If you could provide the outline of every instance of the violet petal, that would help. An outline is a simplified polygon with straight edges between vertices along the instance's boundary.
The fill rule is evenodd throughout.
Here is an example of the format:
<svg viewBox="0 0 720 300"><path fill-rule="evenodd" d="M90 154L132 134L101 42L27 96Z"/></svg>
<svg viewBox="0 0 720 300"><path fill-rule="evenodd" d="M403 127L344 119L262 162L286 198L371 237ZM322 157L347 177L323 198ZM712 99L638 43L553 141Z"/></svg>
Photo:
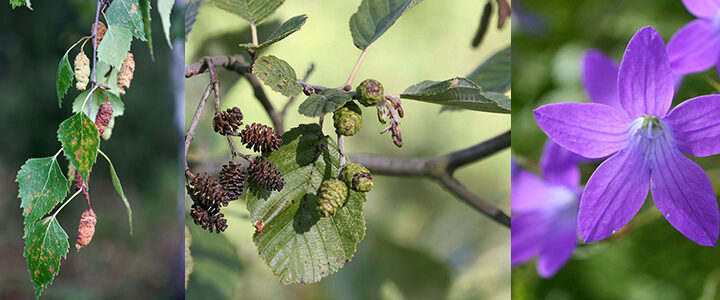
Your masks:
<svg viewBox="0 0 720 300"><path fill-rule="evenodd" d="M545 179L552 184L562 185L570 189L575 189L578 187L580 179L580 170L578 165L578 162L586 159L572 152L567 150L551 140L548 140L545 145L540 161L540 169Z"/></svg>
<svg viewBox="0 0 720 300"><path fill-rule="evenodd" d="M576 247L577 243L576 222L571 222L552 228L551 235L545 238L543 247L539 255L539 258L537 264L537 271L540 276L546 278L552 277L557 271L567 263Z"/></svg>
<svg viewBox="0 0 720 300"><path fill-rule="evenodd" d="M681 0L689 12L700 18L712 19L720 10L720 0Z"/></svg>
<svg viewBox="0 0 720 300"><path fill-rule="evenodd" d="M681 74L697 73L708 69L717 64L720 57L720 31L713 27L712 23L707 20L699 19L690 22L678 31L675 34L670 40L667 47L668 55L673 72Z"/></svg>
<svg viewBox="0 0 720 300"><path fill-rule="evenodd" d="M703 157L713 155L720 154L720 95L710 95L694 98L686 101L674 108L664 121L670 128L676 143L682 151L697 157Z"/></svg>
<svg viewBox="0 0 720 300"><path fill-rule="evenodd" d="M617 87L617 80L619 68L619 64L598 50L588 50L584 56L582 70L582 81L591 101L597 103L609 105L618 108L622 108L619 101Z"/></svg>

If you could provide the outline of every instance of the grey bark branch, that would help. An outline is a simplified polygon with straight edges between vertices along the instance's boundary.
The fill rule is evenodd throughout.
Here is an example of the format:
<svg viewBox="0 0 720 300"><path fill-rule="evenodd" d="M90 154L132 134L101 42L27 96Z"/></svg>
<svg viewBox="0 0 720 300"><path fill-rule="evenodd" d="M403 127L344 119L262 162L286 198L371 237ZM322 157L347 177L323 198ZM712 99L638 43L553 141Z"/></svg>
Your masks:
<svg viewBox="0 0 720 300"><path fill-rule="evenodd" d="M440 185L460 199L497 222L509 228L510 224L510 217L502 211L471 192L452 176L453 172L463 166L489 156L509 147L511 133L508 131L495 137L465 149L430 158L396 158L374 155L351 155L351 161L362 164L374 174L380 175L426 177L436 180Z"/></svg>

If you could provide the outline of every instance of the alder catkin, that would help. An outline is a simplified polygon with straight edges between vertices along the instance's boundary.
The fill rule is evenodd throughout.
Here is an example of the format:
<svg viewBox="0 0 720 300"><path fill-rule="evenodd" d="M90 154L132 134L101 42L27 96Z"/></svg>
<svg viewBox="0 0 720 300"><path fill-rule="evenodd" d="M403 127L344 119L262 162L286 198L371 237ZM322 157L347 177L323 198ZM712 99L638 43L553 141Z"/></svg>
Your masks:
<svg viewBox="0 0 720 300"><path fill-rule="evenodd" d="M125 94L125 88L129 88L131 82L133 78L135 66L134 58L132 53L128 52L117 75L117 85L120 89L120 94L123 95Z"/></svg>
<svg viewBox="0 0 720 300"><path fill-rule="evenodd" d="M100 21L98 21L98 26L96 43L96 47L99 46L99 45L107 31L105 24ZM95 23L94 22L91 26L91 30L90 32L91 36L94 32L95 30Z"/></svg>
<svg viewBox="0 0 720 300"><path fill-rule="evenodd" d="M100 105L98 112L96 116L95 123L101 136L103 134L111 119L112 118L113 110L112 106L108 100Z"/></svg>
<svg viewBox="0 0 720 300"><path fill-rule="evenodd" d="M279 132L265 125L257 123L250 124L245 126L247 127L240 132L241 142L246 148L251 149L256 152L269 153L278 149L282 144L282 137Z"/></svg>
<svg viewBox="0 0 720 300"><path fill-rule="evenodd" d="M236 134L237 129L242 125L243 115L241 111L238 107L233 107L225 111L216 113L213 119L213 125L214 131L222 135L232 135Z"/></svg>
<svg viewBox="0 0 720 300"><path fill-rule="evenodd" d="M97 222L97 218L95 214L92 209L88 209L83 212L81 217L80 222L78 229L75 248L79 251L82 248L88 245L91 241L95 230L95 226Z"/></svg>
<svg viewBox="0 0 720 300"><path fill-rule="evenodd" d="M249 180L272 191L280 191L284 186L284 180L282 174L277 167L268 160L262 157L257 157L252 161L247 170Z"/></svg>
<svg viewBox="0 0 720 300"><path fill-rule="evenodd" d="M84 52L79 52L76 57L74 63L74 72L75 78L77 82L76 84L76 88L81 91L85 90L89 82L90 68L89 64L90 62L89 58L86 56Z"/></svg>

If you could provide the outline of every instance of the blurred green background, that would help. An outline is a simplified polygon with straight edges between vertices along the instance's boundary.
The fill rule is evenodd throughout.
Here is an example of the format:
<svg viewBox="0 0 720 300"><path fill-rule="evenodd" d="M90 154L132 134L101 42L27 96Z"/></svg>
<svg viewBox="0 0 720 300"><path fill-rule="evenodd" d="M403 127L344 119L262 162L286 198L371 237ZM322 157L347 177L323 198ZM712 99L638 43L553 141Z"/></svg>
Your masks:
<svg viewBox="0 0 720 300"><path fill-rule="evenodd" d="M522 0L515 2L513 14L513 86L512 153L535 169L546 137L536 124L532 110L542 105L556 102L589 101L581 83L580 66L584 51L591 48L599 49L619 62L629 40L638 29L648 25L656 28L666 41L685 24L694 19L679 0L643 0L627 1L611 0L561 1ZM579 248L568 264L552 279L544 280L537 276L534 261L512 270L512 299L720 299L720 249L702 247L687 239L662 218L649 197L640 213L628 226L623 235ZM708 72L686 76L672 106L690 98L718 92L712 85L719 80L717 72L713 69ZM694 158L707 172L714 184L716 192L720 192L720 158L714 157ZM596 164L583 167L584 183L598 164Z"/></svg>
<svg viewBox="0 0 720 300"><path fill-rule="evenodd" d="M126 210L110 181L108 165L100 156L92 172L90 193L94 211L99 218L92 243L77 253L73 246L80 215L87 206L82 196L74 200L58 214L59 222L70 237L71 248L54 281L43 293L43 299L164 299L182 297L182 229L178 222L177 200L179 192L180 172L179 164L181 133L174 119L175 107L169 69L170 51L162 32L159 16L155 13L153 27L155 62L151 61L147 45L136 40L132 47L136 62L136 71L131 87L123 98L125 105L125 115L117 119L111 140L101 142L101 149L112 159L134 212L134 234L130 237ZM59 123L71 116L71 103L78 93L73 86L65 97L62 109L58 108L55 82L58 63L67 48L81 37L88 34L95 15L95 1L33 1L34 12L24 8L11 9L7 3L0 4L0 78L0 133L0 258L0 299L34 299L34 291L23 253L24 242L22 238L23 223L15 180L16 173L27 158L51 156L60 148L55 134ZM67 162L60 158L61 167L65 170ZM89 55L92 44L88 43L85 50ZM76 52L72 52L71 63Z"/></svg>
<svg viewBox="0 0 720 300"><path fill-rule="evenodd" d="M248 220L244 202L234 201L226 210L229 228L222 234L209 233L186 219L193 236L192 254L195 260L195 271L190 278L186 299L207 299L220 297L230 299L506 299L510 297L509 267L510 237L508 229L491 221L450 195L434 182L424 179L377 176L366 206L367 233L353 260L338 272L315 284L283 286L260 257L251 239L254 229ZM510 44L510 28L497 32L495 14L485 41L478 49L471 49L470 44L478 24L484 1L462 0L449 5L444 1L424 1L404 15L373 46L360 69L356 82L372 77L383 83L386 93L399 93L410 85L426 79L441 80L468 74L489 55ZM300 78L313 62L316 66L309 82L329 86L338 86L345 81L360 53L353 45L348 23L350 16L356 11L360 1L307 0L286 2L259 30L261 40L283 21L300 14L308 14L309 19L301 30L262 52L282 58L292 65ZM359 134L346 140L347 153L370 153L401 157L424 157L437 155L467 147L509 130L510 116L466 111L439 113L440 106L406 100L403 104L406 114L401 126L405 145L401 150L394 146L389 135L378 135L382 127L376 120L374 110L364 108L364 128ZM236 44L250 42L247 21L206 4L202 9L186 44L186 63L191 63L206 55L224 55L243 52ZM457 177L475 193L504 210L509 211L509 151L504 151L458 171ZM191 167L195 172L205 170L216 174L229 157L225 139L211 131L211 113L206 111L200 124L190 153ZM223 107L240 106L245 116L245 123L259 122L270 124L268 117L252 94L249 84L237 74L219 69L223 91ZM206 74L186 80L186 125L190 121L209 79ZM297 114L297 106L306 97L301 97L290 109L286 130L298 124L318 121ZM286 97L265 88L275 107L285 105ZM332 124L326 119L324 133L333 134Z"/></svg>

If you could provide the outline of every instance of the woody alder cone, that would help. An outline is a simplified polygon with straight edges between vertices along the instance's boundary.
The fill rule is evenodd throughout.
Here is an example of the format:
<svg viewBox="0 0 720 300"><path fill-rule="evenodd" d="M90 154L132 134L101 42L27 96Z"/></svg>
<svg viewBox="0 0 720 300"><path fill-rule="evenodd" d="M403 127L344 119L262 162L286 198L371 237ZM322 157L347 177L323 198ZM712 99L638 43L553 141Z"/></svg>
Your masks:
<svg viewBox="0 0 720 300"><path fill-rule="evenodd" d="M97 35L96 46L100 46L99 45L102 40L104 36L107 31L105 24L100 21L98 21L98 26ZM90 34L92 35L95 31L95 24L94 22L91 26L91 30Z"/></svg>
<svg viewBox="0 0 720 300"><path fill-rule="evenodd" d="M230 200L225 190L219 180L210 176L207 173L203 173L194 177L189 185L187 185L187 191L194 203L196 203L206 208L215 207L227 206Z"/></svg>
<svg viewBox="0 0 720 300"><path fill-rule="evenodd" d="M81 216L80 222L76 238L76 244L75 246L78 251L82 248L88 245L91 241L95 230L95 226L97 222L97 218L95 214L92 209L88 209L83 212Z"/></svg>
<svg viewBox="0 0 720 300"><path fill-rule="evenodd" d="M282 144L282 138L278 132L271 128L262 124L254 123L251 125L246 125L246 128L241 131L240 135L242 144L246 146L246 148L251 149L256 152L260 151L263 153L269 153L279 148Z"/></svg>
<svg viewBox="0 0 720 300"><path fill-rule="evenodd" d="M220 213L219 214L219 210L213 210L209 211L197 204L193 204L190 214L195 224L200 226L204 229L214 232L219 233L224 231L227 227L227 221L224 217L224 214Z"/></svg>
<svg viewBox="0 0 720 300"><path fill-rule="evenodd" d="M74 61L74 74L76 81L76 88L81 91L85 90L87 85L89 82L90 68L89 64L90 62L88 57L83 52L79 52L76 57Z"/></svg>
<svg viewBox="0 0 720 300"><path fill-rule="evenodd" d="M216 113L213 119L213 127L215 131L222 135L234 134L237 130L242 124L243 115L238 107L234 107L222 112Z"/></svg>
<svg viewBox="0 0 720 300"><path fill-rule="evenodd" d="M323 181L318 192L318 210L324 217L328 217L334 215L338 209L345 205L347 198L348 189L344 182L336 179Z"/></svg>
<svg viewBox="0 0 720 300"><path fill-rule="evenodd" d="M248 168L248 178L252 181L270 190L281 191L284 185L284 180L282 175L275 165L274 165L269 161L261 157L256 157Z"/></svg>
<svg viewBox="0 0 720 300"><path fill-rule="evenodd" d="M128 52L125 58L117 75L117 85L120 89L120 94L123 95L125 94L125 88L129 88L134 75L135 64L134 57L132 53Z"/></svg>
<svg viewBox="0 0 720 300"><path fill-rule="evenodd" d="M220 173L220 182L225 190L229 199L233 200L238 199L242 192L244 187L245 179L245 175L244 168L239 164L230 161L225 166L224 164Z"/></svg>
<svg viewBox="0 0 720 300"><path fill-rule="evenodd" d="M113 111L112 104L107 100L100 105L98 112L96 116L95 123L98 128L99 133L101 136L104 132L112 117Z"/></svg>

